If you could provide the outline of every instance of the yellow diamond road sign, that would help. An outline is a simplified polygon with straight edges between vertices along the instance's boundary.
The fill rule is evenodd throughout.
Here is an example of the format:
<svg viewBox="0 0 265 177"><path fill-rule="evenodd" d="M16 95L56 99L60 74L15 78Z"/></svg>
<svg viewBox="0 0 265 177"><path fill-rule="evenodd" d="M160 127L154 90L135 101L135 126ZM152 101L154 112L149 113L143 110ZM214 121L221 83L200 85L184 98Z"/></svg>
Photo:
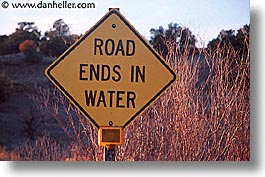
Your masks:
<svg viewBox="0 0 265 177"><path fill-rule="evenodd" d="M113 125L118 126L125 127L131 122L167 89L176 79L176 74L164 60L154 50L149 44L116 9L112 9L82 37L65 52L46 69L46 75L83 114L97 127Z"/></svg>

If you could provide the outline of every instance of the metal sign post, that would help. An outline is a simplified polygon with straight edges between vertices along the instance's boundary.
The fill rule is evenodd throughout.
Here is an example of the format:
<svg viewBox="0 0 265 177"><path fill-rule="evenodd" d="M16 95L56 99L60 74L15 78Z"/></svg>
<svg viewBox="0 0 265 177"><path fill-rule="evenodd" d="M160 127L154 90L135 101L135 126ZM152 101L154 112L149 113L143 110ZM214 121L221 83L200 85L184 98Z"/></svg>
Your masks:
<svg viewBox="0 0 265 177"><path fill-rule="evenodd" d="M116 159L116 146L114 145L107 145L105 146L104 147L104 161L115 161Z"/></svg>
<svg viewBox="0 0 265 177"><path fill-rule="evenodd" d="M100 146L104 146L104 161L115 161L116 157L116 145L122 145L123 143L123 131L122 127L115 127L110 126L106 127L100 127L99 131L98 132L98 143Z"/></svg>

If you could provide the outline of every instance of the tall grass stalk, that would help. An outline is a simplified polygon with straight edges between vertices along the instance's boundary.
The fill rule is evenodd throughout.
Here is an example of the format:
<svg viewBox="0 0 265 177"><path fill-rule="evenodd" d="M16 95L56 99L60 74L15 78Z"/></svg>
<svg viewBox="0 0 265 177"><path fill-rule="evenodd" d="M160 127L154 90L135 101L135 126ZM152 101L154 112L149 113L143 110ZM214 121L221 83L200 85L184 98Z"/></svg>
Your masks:
<svg viewBox="0 0 265 177"><path fill-rule="evenodd" d="M196 49L187 47L174 49L174 51L170 51L165 60L175 69L178 76L178 81L159 98L155 103L124 130L124 145L117 148L117 152L116 159L120 161L153 161L157 160L168 161L243 161L250 160L250 54L248 39L244 41L246 50L238 51L229 44L218 46L216 50L202 49ZM97 141L97 131L55 88L54 91L49 90L39 89L33 98L39 109L45 112L47 117L52 117L62 129L69 139L69 153L65 153L62 149L58 148L58 144L51 143L49 138L38 140L37 145L41 142L45 146L37 146L44 149L47 156L44 160L94 160L98 161L103 159L103 148L98 146ZM20 152L23 154L33 154L20 156L27 160L43 160L36 152L36 146L32 144ZM63 156L59 153L68 154ZM49 143L43 143L44 140Z"/></svg>

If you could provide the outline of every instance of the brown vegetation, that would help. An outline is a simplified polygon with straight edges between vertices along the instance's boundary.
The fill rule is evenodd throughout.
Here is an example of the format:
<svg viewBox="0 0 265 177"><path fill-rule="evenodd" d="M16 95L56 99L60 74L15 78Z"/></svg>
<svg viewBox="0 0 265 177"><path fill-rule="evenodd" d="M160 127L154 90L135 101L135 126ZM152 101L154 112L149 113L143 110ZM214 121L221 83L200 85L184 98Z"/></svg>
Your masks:
<svg viewBox="0 0 265 177"><path fill-rule="evenodd" d="M198 49L194 50L187 47L183 50L177 50L172 54L170 51L166 58L170 65L175 69L178 76L178 81L145 112L124 130L124 145L116 148L117 152L116 159L119 161L152 161L156 160L169 161L217 161L221 160L230 161L246 161L250 159L250 56L249 39L245 39L244 46L247 50L241 51L236 50L233 46L228 44L217 47L215 50L203 49ZM48 134L44 134L34 141L30 141L19 147L16 151L20 160L94 160L98 161L103 159L103 147L99 147L97 143L97 130L81 115L79 111L70 104L68 100L55 89L51 90L39 88L32 98L38 109L45 114L46 117L53 117L57 122L68 137L68 144L61 144L62 140L54 138Z"/></svg>
<svg viewBox="0 0 265 177"><path fill-rule="evenodd" d="M23 53L24 53L31 49L36 48L36 43L35 45L34 41L30 40L26 40L22 42L19 44L19 51Z"/></svg>

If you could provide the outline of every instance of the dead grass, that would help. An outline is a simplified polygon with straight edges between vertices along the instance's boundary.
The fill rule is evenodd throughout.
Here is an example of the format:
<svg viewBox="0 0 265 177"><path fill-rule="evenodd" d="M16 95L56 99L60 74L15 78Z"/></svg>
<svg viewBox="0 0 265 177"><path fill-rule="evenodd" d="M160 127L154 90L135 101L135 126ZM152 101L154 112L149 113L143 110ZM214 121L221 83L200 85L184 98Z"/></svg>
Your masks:
<svg viewBox="0 0 265 177"><path fill-rule="evenodd" d="M250 70L250 52L249 45L246 41L245 45L247 50L243 52L236 51L231 45L221 46L215 51L211 51L207 49L193 50L187 48L183 51L178 50L173 54L171 53L166 59L175 70L178 75L178 81L143 114L125 129L125 141L123 146L117 147L117 154L116 159L119 161L156 161L156 160L167 161L246 161L250 160ZM57 141L45 136L38 139L33 143L25 144L18 152L20 159L25 160L65 160L69 161L82 160L88 160L99 161L103 159L103 148L98 146L97 141L97 130L56 90L44 90L40 88L33 98L39 109L55 119L69 139L69 143L67 148L62 146Z"/></svg>
<svg viewBox="0 0 265 177"><path fill-rule="evenodd" d="M0 161L15 161L20 159L19 156L18 156L16 151L7 150L5 147L0 147Z"/></svg>

